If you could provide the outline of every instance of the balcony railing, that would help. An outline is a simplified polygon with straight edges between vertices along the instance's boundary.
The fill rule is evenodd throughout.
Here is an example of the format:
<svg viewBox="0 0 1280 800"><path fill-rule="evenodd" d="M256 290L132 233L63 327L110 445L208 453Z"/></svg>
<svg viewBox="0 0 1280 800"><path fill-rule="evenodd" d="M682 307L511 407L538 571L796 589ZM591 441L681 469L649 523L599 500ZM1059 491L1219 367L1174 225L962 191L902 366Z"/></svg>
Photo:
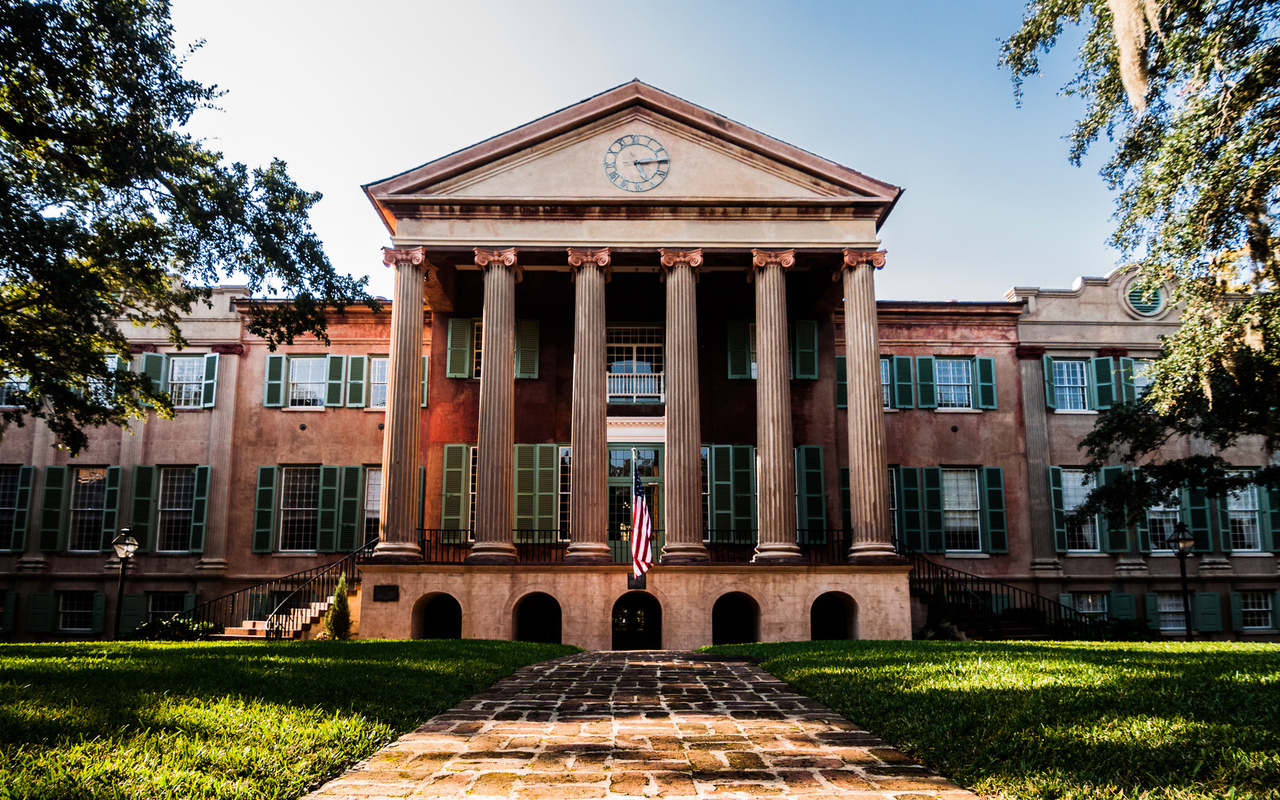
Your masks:
<svg viewBox="0 0 1280 800"><path fill-rule="evenodd" d="M607 373L607 401L617 403L665 403L664 373Z"/></svg>

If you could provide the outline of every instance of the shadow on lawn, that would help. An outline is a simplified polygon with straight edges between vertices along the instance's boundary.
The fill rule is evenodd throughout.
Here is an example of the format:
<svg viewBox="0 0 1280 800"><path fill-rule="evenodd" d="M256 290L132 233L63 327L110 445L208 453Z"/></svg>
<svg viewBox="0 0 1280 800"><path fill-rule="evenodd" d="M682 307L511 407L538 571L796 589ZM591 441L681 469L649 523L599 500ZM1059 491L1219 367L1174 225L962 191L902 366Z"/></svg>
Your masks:
<svg viewBox="0 0 1280 800"><path fill-rule="evenodd" d="M221 701L229 697L287 707L316 710L329 717L338 712L354 713L401 731L456 704L522 665L576 651L571 647L492 641L366 641L226 644L193 643L169 644L115 643L0 647L0 745L41 744L100 736L110 731L156 727L157 707L175 698L196 703Z"/></svg>
<svg viewBox="0 0 1280 800"><path fill-rule="evenodd" d="M1032 790L1020 796L1053 797L1065 790L1089 796L1093 787L1112 787L1135 796L1168 788L1167 797L1215 786L1214 797L1231 788L1273 798L1280 781L1280 649L1273 646L1028 644L1019 643L847 642L744 646L732 650L768 658L765 668L970 787Z"/></svg>

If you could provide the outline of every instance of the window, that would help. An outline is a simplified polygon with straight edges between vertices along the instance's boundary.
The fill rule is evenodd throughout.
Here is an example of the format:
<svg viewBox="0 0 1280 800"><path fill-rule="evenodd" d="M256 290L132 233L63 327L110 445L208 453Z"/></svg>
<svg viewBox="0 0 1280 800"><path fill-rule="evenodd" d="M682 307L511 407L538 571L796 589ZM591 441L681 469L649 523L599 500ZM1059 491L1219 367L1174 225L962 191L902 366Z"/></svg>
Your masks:
<svg viewBox="0 0 1280 800"><path fill-rule="evenodd" d="M1154 362L1149 359L1132 359L1131 378L1135 396L1139 398L1143 396L1151 384L1151 378L1149 374L1149 369Z"/></svg>
<svg viewBox="0 0 1280 800"><path fill-rule="evenodd" d="M1187 623L1183 596L1178 593L1157 593L1158 629L1164 631L1182 631L1186 629Z"/></svg>
<svg viewBox="0 0 1280 800"><path fill-rule="evenodd" d="M1074 514L1075 510L1084 503L1087 496L1095 486L1094 476L1078 469L1062 469L1063 510L1066 514L1066 536L1068 552L1099 552L1098 521L1096 515L1081 517Z"/></svg>
<svg viewBox="0 0 1280 800"><path fill-rule="evenodd" d="M977 471L972 469L942 469L943 506L943 526L945 549L949 552L981 552L981 544Z"/></svg>
<svg viewBox="0 0 1280 800"><path fill-rule="evenodd" d="M1089 388L1087 374L1087 362L1080 360L1053 360L1052 365L1055 408L1059 410L1089 410Z"/></svg>
<svg viewBox="0 0 1280 800"><path fill-rule="evenodd" d="M888 503L892 540L896 549L901 553L901 547L898 512L897 470L891 467L888 471L889 498Z"/></svg>
<svg viewBox="0 0 1280 800"><path fill-rule="evenodd" d="M204 360L198 357L170 357L169 361L168 390L172 402L175 408L203 408Z"/></svg>
<svg viewBox="0 0 1280 800"><path fill-rule="evenodd" d="M482 320L476 319L473 323L473 336L472 377L477 378L481 378L482 354Z"/></svg>
<svg viewBox="0 0 1280 800"><path fill-rule="evenodd" d="M196 479L196 469L192 467L166 467L159 470L159 488L157 506L157 550L161 552L190 551Z"/></svg>
<svg viewBox="0 0 1280 800"><path fill-rule="evenodd" d="M8 551L14 549L15 537L15 521L19 516L19 500L20 466L0 466L0 551Z"/></svg>
<svg viewBox="0 0 1280 800"><path fill-rule="evenodd" d="M107 468L79 468L72 470L72 488L69 521L69 550L80 552L100 552L102 544L104 515L106 500Z"/></svg>
<svg viewBox="0 0 1280 800"><path fill-rule="evenodd" d="M560 530L563 537L567 538L570 527L570 500L571 478L571 447L560 446L558 461L559 467L558 486L559 490L558 507Z"/></svg>
<svg viewBox="0 0 1280 800"><path fill-rule="evenodd" d="M147 617L148 621L167 619L186 610L187 595L182 592L154 592L147 594Z"/></svg>
<svg viewBox="0 0 1280 800"><path fill-rule="evenodd" d="M316 358L290 358L288 362L289 375L288 380L288 406L293 408L304 407L323 407L325 399L327 358L322 357Z"/></svg>
<svg viewBox="0 0 1280 800"><path fill-rule="evenodd" d="M1108 618L1108 593L1090 592L1088 593L1071 593L1072 605L1075 611L1084 618L1105 622Z"/></svg>
<svg viewBox="0 0 1280 800"><path fill-rule="evenodd" d="M661 403L665 401L664 376L664 334L662 328L654 326L610 327L606 329L607 402Z"/></svg>
<svg viewBox="0 0 1280 800"><path fill-rule="evenodd" d="M365 481L363 503L363 529L364 533L362 543L366 544L378 538L379 534L382 472L380 467L370 467L365 470Z"/></svg>
<svg viewBox="0 0 1280 800"><path fill-rule="evenodd" d="M1258 511L1257 486L1248 486L1229 493L1226 498L1227 514L1231 547L1232 551L1257 551L1261 549L1261 542Z"/></svg>
<svg viewBox="0 0 1280 800"><path fill-rule="evenodd" d="M1134 285L1127 294L1127 300L1132 309L1143 316L1154 316L1164 309L1164 294L1160 286L1145 289L1140 285Z"/></svg>
<svg viewBox="0 0 1280 800"><path fill-rule="evenodd" d="M109 382L105 380L92 379L88 380L88 395L97 403L103 405L109 405L113 403L114 387L114 381ZM114 372L118 367L120 358L113 354L106 356L105 361L107 372Z"/></svg>
<svg viewBox="0 0 1280 800"><path fill-rule="evenodd" d="M8 377L0 381L0 407L16 407L22 404L23 400L22 396L28 389L28 380L24 377Z"/></svg>
<svg viewBox="0 0 1280 800"><path fill-rule="evenodd" d="M937 408L972 408L971 384L972 383L971 372L972 362L966 359L951 359L935 358L937 402Z"/></svg>
<svg viewBox="0 0 1280 800"><path fill-rule="evenodd" d="M880 358L880 373L882 393L882 408L889 409L893 407L892 388L893 390L891 371L891 359L887 358Z"/></svg>
<svg viewBox="0 0 1280 800"><path fill-rule="evenodd" d="M702 527L705 539L706 532L710 526L711 512L710 448L703 445L700 449L701 490L702 506Z"/></svg>
<svg viewBox="0 0 1280 800"><path fill-rule="evenodd" d="M62 631L94 631L95 599L95 593L91 591L72 591L58 593L58 629Z"/></svg>
<svg viewBox="0 0 1280 800"><path fill-rule="evenodd" d="M813 380L818 378L818 323L814 320L794 320L788 324L787 339L789 366L791 379ZM758 369L756 323L742 320L728 322L727 344L728 378L733 379L756 379Z"/></svg>
<svg viewBox="0 0 1280 800"><path fill-rule="evenodd" d="M478 447L471 445L468 449L468 497L466 509L466 528L474 532L475 526L475 513L478 478Z"/></svg>
<svg viewBox="0 0 1280 800"><path fill-rule="evenodd" d="M1240 621L1242 629L1271 629L1274 623L1273 612L1273 594L1268 592L1239 592Z"/></svg>
<svg viewBox="0 0 1280 800"><path fill-rule="evenodd" d="M1179 512L1177 507L1159 505L1150 507L1147 514L1147 522L1150 547L1153 551L1168 549L1167 540L1174 534L1175 528L1179 520Z"/></svg>
<svg viewBox="0 0 1280 800"><path fill-rule="evenodd" d="M452 378L480 378L482 373L482 319L455 317L448 320L448 335L446 365L446 376ZM514 378L538 379L539 339L539 320L515 319Z"/></svg>
<svg viewBox="0 0 1280 800"><path fill-rule="evenodd" d="M320 489L320 467L284 467L283 471L280 512L280 551L315 551L317 547Z"/></svg>
<svg viewBox="0 0 1280 800"><path fill-rule="evenodd" d="M369 408L385 408L387 404L388 371L389 357L369 357Z"/></svg>

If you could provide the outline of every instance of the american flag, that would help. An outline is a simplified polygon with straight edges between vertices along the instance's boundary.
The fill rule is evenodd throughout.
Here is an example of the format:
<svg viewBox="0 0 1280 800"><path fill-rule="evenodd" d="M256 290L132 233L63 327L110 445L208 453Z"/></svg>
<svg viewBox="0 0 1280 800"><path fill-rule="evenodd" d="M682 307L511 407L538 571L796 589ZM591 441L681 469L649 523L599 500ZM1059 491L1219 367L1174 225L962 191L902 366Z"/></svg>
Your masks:
<svg viewBox="0 0 1280 800"><path fill-rule="evenodd" d="M637 579L650 569L653 560L652 551L653 527L647 504L646 496L637 470L634 478L632 528L632 542L633 574Z"/></svg>

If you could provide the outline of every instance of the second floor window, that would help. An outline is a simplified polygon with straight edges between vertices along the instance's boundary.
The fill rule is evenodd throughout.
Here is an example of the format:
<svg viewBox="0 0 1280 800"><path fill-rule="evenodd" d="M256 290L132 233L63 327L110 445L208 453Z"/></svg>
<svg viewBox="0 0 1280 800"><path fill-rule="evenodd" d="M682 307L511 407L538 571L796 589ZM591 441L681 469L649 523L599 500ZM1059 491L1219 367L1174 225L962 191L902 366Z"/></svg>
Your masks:
<svg viewBox="0 0 1280 800"><path fill-rule="evenodd" d="M882 408L888 409L893 407L891 365L891 358L880 358L880 370L882 401Z"/></svg>
<svg viewBox="0 0 1280 800"><path fill-rule="evenodd" d="M200 357L174 357L169 359L168 391L174 408L202 408L205 371L205 360Z"/></svg>
<svg viewBox="0 0 1280 800"><path fill-rule="evenodd" d="M1259 551L1261 547L1257 486L1248 486L1228 494L1226 498L1227 514L1231 547L1233 551Z"/></svg>
<svg viewBox="0 0 1280 800"><path fill-rule="evenodd" d="M17 513L19 489L20 467L16 466L0 466L0 551L6 551L12 549L14 542L14 524Z"/></svg>
<svg viewBox="0 0 1280 800"><path fill-rule="evenodd" d="M293 358L289 360L289 407L323 407L325 399L327 358L322 357L317 358Z"/></svg>
<svg viewBox="0 0 1280 800"><path fill-rule="evenodd" d="M625 402L658 403L664 402L664 333L660 327L611 327L606 330L607 393L609 402Z"/></svg>
<svg viewBox="0 0 1280 800"><path fill-rule="evenodd" d="M72 486L69 521L69 550L82 552L91 551L96 552L102 549L102 531L106 497L107 473L106 468L79 468L72 471Z"/></svg>
<svg viewBox="0 0 1280 800"><path fill-rule="evenodd" d="M28 387L27 379L10 377L0 380L0 407L15 407L21 404L23 395Z"/></svg>
<svg viewBox="0 0 1280 800"><path fill-rule="evenodd" d="M1061 410L1089 410L1088 361L1056 360L1052 364L1056 409Z"/></svg>
<svg viewBox="0 0 1280 800"><path fill-rule="evenodd" d="M387 404L388 369L389 359L385 357L370 357L369 362L369 408L385 408Z"/></svg>
<svg viewBox="0 0 1280 800"><path fill-rule="evenodd" d="M195 483L195 469L191 467L166 467L159 470L159 492L157 508L157 550L164 552L186 551L190 549Z"/></svg>
<svg viewBox="0 0 1280 800"><path fill-rule="evenodd" d="M971 372L972 362L966 359L955 359L937 358L935 362L936 374L937 408L972 408L972 396L971 392L972 380Z"/></svg>

